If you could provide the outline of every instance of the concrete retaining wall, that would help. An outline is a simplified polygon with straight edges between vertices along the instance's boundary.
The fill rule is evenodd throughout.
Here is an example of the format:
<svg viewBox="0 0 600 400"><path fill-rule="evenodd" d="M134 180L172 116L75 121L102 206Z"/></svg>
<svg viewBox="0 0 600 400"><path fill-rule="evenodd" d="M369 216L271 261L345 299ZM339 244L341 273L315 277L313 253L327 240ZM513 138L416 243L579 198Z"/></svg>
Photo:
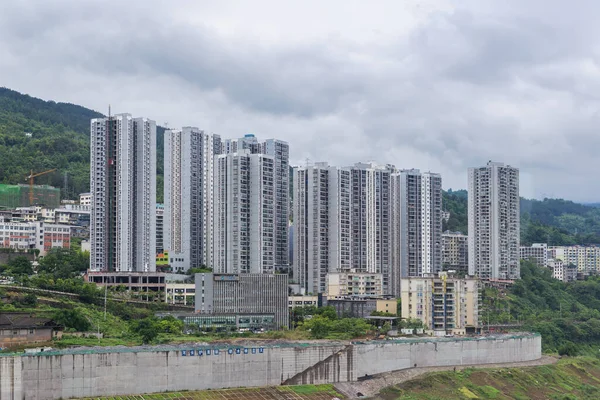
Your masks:
<svg viewBox="0 0 600 400"><path fill-rule="evenodd" d="M363 376L413 367L496 363L534 360L541 357L541 337L537 335L473 339L432 339L371 342L364 344L329 344L305 346L244 347L220 347L219 354L207 354L208 347L190 347L185 350L154 351L142 349L108 353L89 352L0 357L0 400L38 400L79 397L106 396L170 391L314 383L329 383L354 381Z"/></svg>

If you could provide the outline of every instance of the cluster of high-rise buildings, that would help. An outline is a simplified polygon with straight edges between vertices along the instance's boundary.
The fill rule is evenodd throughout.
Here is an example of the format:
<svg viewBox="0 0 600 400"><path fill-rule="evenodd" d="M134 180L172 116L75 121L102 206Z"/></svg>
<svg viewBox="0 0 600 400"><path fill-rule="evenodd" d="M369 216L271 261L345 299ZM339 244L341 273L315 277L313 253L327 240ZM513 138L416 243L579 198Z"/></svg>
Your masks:
<svg viewBox="0 0 600 400"><path fill-rule="evenodd" d="M488 163L485 167L469 169L469 235L442 234L442 179L440 174L373 163L358 163L348 167L332 166L325 162L290 168L288 143L274 139L259 141L253 134L237 139L225 139L193 127L165 131L164 137L164 208L158 210L161 224L157 247L156 170L156 123L148 119L121 114L91 121L91 271L151 272L156 270L156 249L168 251L169 266L176 272L206 266L218 274L271 273L289 274L300 293L326 293L330 281L350 292L371 293L376 286L381 295L399 296L403 278L427 276L455 266L468 269L469 274L488 279L514 279L519 277L519 196L518 169L499 163Z"/></svg>

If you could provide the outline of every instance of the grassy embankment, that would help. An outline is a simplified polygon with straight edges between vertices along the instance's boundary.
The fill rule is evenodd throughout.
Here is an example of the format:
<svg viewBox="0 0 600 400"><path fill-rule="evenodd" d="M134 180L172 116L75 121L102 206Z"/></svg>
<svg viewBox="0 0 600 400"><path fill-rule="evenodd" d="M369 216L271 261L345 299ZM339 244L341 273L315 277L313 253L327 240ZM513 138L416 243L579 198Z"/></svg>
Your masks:
<svg viewBox="0 0 600 400"><path fill-rule="evenodd" d="M593 357L562 358L557 364L533 367L514 368L468 369L458 372L451 371L434 373L382 390L375 400L405 400L470 399L515 399L519 400L530 399L583 400L600 399L600 360Z"/></svg>
<svg viewBox="0 0 600 400"><path fill-rule="evenodd" d="M123 399L148 400L234 400L238 399L251 400L279 400L283 399L292 400L330 400L336 397L340 399L346 399L343 395L337 393L333 385L302 385L298 386L288 386L257 388L228 389L220 390L194 391L172 392L131 396L119 396L98 398L94 397L93 400L119 400Z"/></svg>

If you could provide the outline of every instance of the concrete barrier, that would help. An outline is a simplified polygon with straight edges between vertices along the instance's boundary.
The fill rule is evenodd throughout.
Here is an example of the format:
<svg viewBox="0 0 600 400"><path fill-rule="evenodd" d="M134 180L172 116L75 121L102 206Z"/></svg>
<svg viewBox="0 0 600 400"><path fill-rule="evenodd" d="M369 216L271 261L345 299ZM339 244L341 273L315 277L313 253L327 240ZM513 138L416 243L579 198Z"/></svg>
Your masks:
<svg viewBox="0 0 600 400"><path fill-rule="evenodd" d="M516 334L474 338L414 338L362 343L283 344L264 346L256 342L243 345L189 345L185 347L169 346L162 347L66 350L58 352L46 352L34 355L0 355L0 400L40 400L79 397L110 396L168 391L267 386L286 384L312 384L354 381L364 376L414 367L458 365L474 365L535 360L541 358L541 336L532 334Z"/></svg>

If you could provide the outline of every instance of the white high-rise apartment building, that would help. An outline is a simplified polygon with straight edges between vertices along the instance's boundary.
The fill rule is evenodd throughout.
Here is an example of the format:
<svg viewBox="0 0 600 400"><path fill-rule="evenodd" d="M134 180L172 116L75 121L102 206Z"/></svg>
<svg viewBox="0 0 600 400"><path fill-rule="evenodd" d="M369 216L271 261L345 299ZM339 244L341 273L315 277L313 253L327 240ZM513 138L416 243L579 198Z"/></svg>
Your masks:
<svg viewBox="0 0 600 400"><path fill-rule="evenodd" d="M519 169L500 163L490 161L486 166L477 168L469 168L468 175L468 210L469 274L478 276L483 279L520 279L519 253L520 240Z"/></svg>
<svg viewBox="0 0 600 400"><path fill-rule="evenodd" d="M315 165L303 167L295 167L293 171L294 202L293 207L293 218L295 226L293 253L293 276L305 293L325 293L327 286L327 273L349 272L351 268L351 227L350 223L351 179L350 168L342 168L332 167L325 163L316 163Z"/></svg>
<svg viewBox="0 0 600 400"><path fill-rule="evenodd" d="M223 154L235 153L241 150L245 150L251 154L263 154L273 157L274 203L275 206L273 218L274 230L274 259L275 269L286 274L289 270L289 238L288 234L290 210L289 191L289 146L287 142L275 139L268 139L263 142L259 142L255 136L251 134L247 134L243 138L224 140L221 149Z"/></svg>
<svg viewBox="0 0 600 400"><path fill-rule="evenodd" d="M275 258L276 250L275 215L276 209L275 192L276 188L274 176L275 161L273 156L260 153L251 153L251 149L245 148L232 153L215 156L214 177L214 216L213 261L214 271L220 273L274 273L277 267ZM285 234L287 238L287 224Z"/></svg>
<svg viewBox="0 0 600 400"><path fill-rule="evenodd" d="M121 114L106 118L91 119L91 160L90 173L92 204L90 245L91 249L90 269L94 271L127 271L150 272L155 271L156 229L155 207L156 203L156 122L145 118L134 118L129 114Z"/></svg>
<svg viewBox="0 0 600 400"><path fill-rule="evenodd" d="M359 163L351 167L343 168L331 167L324 163L318 163L312 166L294 168L294 244L293 248L294 278L307 293L323 293L326 289L328 273L365 272L383 275L384 292L388 293L388 286L390 266L390 177L393 166L379 166L373 163Z"/></svg>
<svg viewBox="0 0 600 400"><path fill-rule="evenodd" d="M180 130L166 130L164 138L164 201L165 205L164 226L164 247L169 253L169 263L174 271L184 272L191 268L204 266L212 267L213 197L213 182L214 156L221 151L221 138L217 135L209 134L195 127L185 127Z"/></svg>
<svg viewBox="0 0 600 400"><path fill-rule="evenodd" d="M384 293L389 293L389 277L391 264L390 217L391 208L390 195L390 177L395 168L389 165L384 166L371 163L358 163L351 167L351 228L352 232L351 267L355 272L365 272L382 274Z"/></svg>
<svg viewBox="0 0 600 400"><path fill-rule="evenodd" d="M442 270L442 179L440 174L428 172L423 173L416 169L398 171L392 174L391 181L391 238L392 248L391 291L395 296L400 296L400 279L408 277L420 277L426 274L436 274Z"/></svg>

